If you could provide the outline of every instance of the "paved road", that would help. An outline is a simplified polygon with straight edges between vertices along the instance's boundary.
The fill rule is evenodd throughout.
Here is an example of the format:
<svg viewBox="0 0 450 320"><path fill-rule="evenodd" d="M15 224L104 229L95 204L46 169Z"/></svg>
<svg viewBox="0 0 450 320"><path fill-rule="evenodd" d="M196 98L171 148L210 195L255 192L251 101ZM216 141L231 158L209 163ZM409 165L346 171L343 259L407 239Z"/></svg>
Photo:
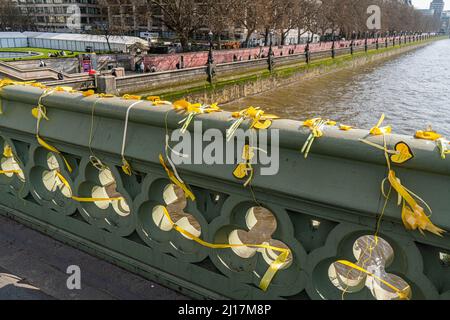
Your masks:
<svg viewBox="0 0 450 320"><path fill-rule="evenodd" d="M96 258L44 235L0 215L0 300L5 299L50 300L55 299L78 300L112 300L116 299L127 300L131 299L148 300L178 300L187 298L180 294L124 270L109 263ZM81 290L69 290L66 284L69 276L66 272L69 265L78 265L81 270Z"/></svg>

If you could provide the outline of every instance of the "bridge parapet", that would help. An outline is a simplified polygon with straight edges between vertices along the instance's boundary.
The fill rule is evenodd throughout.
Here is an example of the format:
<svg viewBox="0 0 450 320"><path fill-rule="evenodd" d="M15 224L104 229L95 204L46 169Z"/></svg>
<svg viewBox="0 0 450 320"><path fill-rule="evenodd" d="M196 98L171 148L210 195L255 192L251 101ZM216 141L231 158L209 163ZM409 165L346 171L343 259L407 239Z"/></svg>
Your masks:
<svg viewBox="0 0 450 320"><path fill-rule="evenodd" d="M1 162L3 171L15 171L0 175L0 205L8 215L83 249L194 297L249 299L307 298L313 299L396 299L400 297L395 289L399 288L407 299L450 299L449 233L442 237L406 230L402 222L396 194L391 197L380 221L385 201L379 189L388 172L383 152L359 141L363 137L382 146L383 137L368 137L368 130L343 131L331 126L324 129L324 136L315 141L308 158L304 159L299 150L311 132L298 121L275 120L267 134L279 133L279 173L273 176L254 175L250 189L234 177L235 164L177 165L178 172L197 198L194 202L182 197L159 162L159 155L164 153L167 127L169 132L180 127L179 123L186 115L177 113L168 105L155 106L150 102L142 102L130 110L124 156L134 169L131 177L123 172L121 150L127 109L137 101L57 91L43 98L41 88L20 85L4 87L0 92L3 110L0 120L0 144L4 150ZM398 178L433 209L432 222L439 227L450 232L449 197L450 161L441 159L435 143L398 135L388 135L387 144L391 149L399 142L406 142L415 157L406 163L394 167ZM224 134L230 123L231 113L220 112L196 116L204 130L215 128ZM265 291L260 288L261 280L280 255L268 246L290 249L289 259L284 260ZM175 229L166 218L162 207L167 207L177 225L210 244L237 245L233 248L213 248L200 244ZM40 99L49 120L41 120L39 136L56 149L46 148L36 140L36 119L31 114ZM371 274L337 263L343 260L353 262ZM94 154L106 167L96 168L91 161ZM380 220L379 238L372 238ZM191 132L192 146L199 134ZM263 243L267 247L255 248L250 246ZM91 198L98 201L82 201Z"/></svg>

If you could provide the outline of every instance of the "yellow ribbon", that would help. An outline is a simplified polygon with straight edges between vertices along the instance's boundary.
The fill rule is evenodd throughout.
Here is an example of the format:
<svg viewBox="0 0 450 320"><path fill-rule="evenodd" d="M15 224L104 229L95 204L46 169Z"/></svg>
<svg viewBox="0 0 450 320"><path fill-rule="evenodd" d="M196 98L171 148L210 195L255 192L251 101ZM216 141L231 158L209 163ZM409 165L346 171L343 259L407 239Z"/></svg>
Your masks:
<svg viewBox="0 0 450 320"><path fill-rule="evenodd" d="M312 119L305 120L303 125L307 127L311 130L311 133L304 144L300 152L305 155L304 156L305 160L308 156L313 143L317 137L318 138L319 138L323 136L323 128L327 125L331 126L335 126L337 122L330 120L324 120L320 118L316 118Z"/></svg>
<svg viewBox="0 0 450 320"><path fill-rule="evenodd" d="M184 191L185 195L193 201L195 201L195 196L189 189L186 185L186 184L180 181L168 167L165 162L163 157L160 153L159 158L161 164L165 170L170 180Z"/></svg>
<svg viewBox="0 0 450 320"><path fill-rule="evenodd" d="M180 227L172 220L167 208L163 207L164 214L172 226L175 230L196 242L201 245L213 249L225 249L241 247L245 247L260 248L269 249L280 253L275 261L271 263L271 264L261 280L259 286L261 290L266 291L274 277L279 270L286 262L288 258L291 253L290 249L281 248L268 245L261 244L257 245L251 244L213 244L205 241L197 237L186 230Z"/></svg>
<svg viewBox="0 0 450 320"><path fill-rule="evenodd" d="M86 90L88 91L83 91L82 94L83 96L88 97L94 95L95 95L95 91L93 90Z"/></svg>
<svg viewBox="0 0 450 320"><path fill-rule="evenodd" d="M7 158L10 158L14 156L11 146L7 145L5 145L4 148L3 152L3 156Z"/></svg>
<svg viewBox="0 0 450 320"><path fill-rule="evenodd" d="M446 231L435 226L426 214L424 209L419 205L412 195L413 193L403 186L400 181L396 176L394 171L390 170L388 178L389 182L403 200L402 217L404 224L407 229L414 230L418 229L424 235L424 231L428 231L432 233L441 237L443 233L446 233ZM425 204L428 209L429 207L424 201L416 196L419 200Z"/></svg>
<svg viewBox="0 0 450 320"><path fill-rule="evenodd" d="M400 181L396 176L395 172L391 168L389 153L394 153L397 157L393 158L401 163L402 163L408 160L412 157L412 152L409 151L405 154L405 147L410 148L404 142L399 144L403 144L403 156L399 150L388 150L386 140L386 134L391 131L390 126L388 130L379 128L384 120L384 113L376 126L376 130L372 129L370 134L381 134L384 139L384 145L383 147L362 139L360 141L380 149L384 151L385 156L389 172L387 179L399 196L399 206L403 200L402 215L402 220L406 229L411 230L418 230L424 235L424 231L428 231L441 237L446 231L435 226L431 221L429 217L425 214L425 210L420 206L414 198L415 197L425 205L431 213L431 209L426 202L402 185ZM389 197L384 191L384 185L385 179L381 184L381 191L386 200L384 210L386 207Z"/></svg>
<svg viewBox="0 0 450 320"><path fill-rule="evenodd" d="M253 168L250 162L254 157L254 153L253 150L254 148L249 145L245 145L243 149L242 159L246 161L243 163L238 164L238 165L233 172L233 175L238 179L243 179L248 176L248 180L244 183L244 187L247 187L251 182L253 178L254 172Z"/></svg>
<svg viewBox="0 0 450 320"><path fill-rule="evenodd" d="M349 130L353 129L353 127L348 125L343 125L342 123L339 127L340 130L345 131L351 131Z"/></svg>
<svg viewBox="0 0 450 320"><path fill-rule="evenodd" d="M244 120L249 119L251 120L250 129L257 129L261 130L268 129L271 125L274 119L279 119L279 117L272 114L267 114L262 110L258 106L257 108L251 106L246 109L236 112L232 112L232 117L236 119L227 131L227 141L229 141L234 135L236 131L243 122Z"/></svg>
<svg viewBox="0 0 450 320"><path fill-rule="evenodd" d="M415 137L415 138L420 139L435 141L443 137L439 134L433 131L422 131L420 130L416 132Z"/></svg>
<svg viewBox="0 0 450 320"><path fill-rule="evenodd" d="M120 201L124 199L123 197L111 198L101 198L81 197L73 196L73 193L69 183L65 178L60 172L56 171L57 176L64 185L69 190L71 195L71 199L78 202L86 202L84 203L91 202L111 201Z"/></svg>
<svg viewBox="0 0 450 320"><path fill-rule="evenodd" d="M199 103L195 104L191 104L191 103L185 100L180 100L173 103L173 108L176 110L184 110L188 114L187 117L180 121L179 124L184 123L181 129L181 133L185 132L196 115L201 114L217 112L223 111L218 107L217 103L213 104L209 106L203 105Z"/></svg>
<svg viewBox="0 0 450 320"><path fill-rule="evenodd" d="M22 171L18 170L0 170L0 174L18 174Z"/></svg>
<svg viewBox="0 0 450 320"><path fill-rule="evenodd" d="M14 155L11 146L5 144L3 152L3 156L6 158L14 158ZM21 170L0 170L0 174L18 174L22 172Z"/></svg>
<svg viewBox="0 0 450 320"><path fill-rule="evenodd" d="M126 94L122 96L122 99L129 100L141 100L142 98L141 96L135 95Z"/></svg>
<svg viewBox="0 0 450 320"><path fill-rule="evenodd" d="M64 156L59 150L42 139L39 134L40 124L42 118L49 120L49 119L46 114L46 110L45 106L43 106L42 102L42 98L49 95L54 91L52 90L50 91L46 90L40 95L38 102L38 106L32 110L32 114L37 120L36 135L37 141L41 146L50 151L59 154L62 158L70 174L73 170L67 160Z"/></svg>
<svg viewBox="0 0 450 320"><path fill-rule="evenodd" d="M398 296L400 300L409 300L410 292L410 288L409 286L402 290L396 287L383 279L363 268L351 262L343 260L337 261L338 264L344 265L356 270L364 273L376 279L394 291L395 291Z"/></svg>
<svg viewBox="0 0 450 320"><path fill-rule="evenodd" d="M379 121L376 126L371 129L370 132L371 135L382 135L389 134L392 132L392 128L390 126L382 127L381 126L385 119L385 114L382 114L382 115Z"/></svg>
<svg viewBox="0 0 450 320"><path fill-rule="evenodd" d="M15 81L6 78L1 80L0 81L0 91L5 87L11 85L29 85L38 86L36 85L42 86L41 84L37 84L32 81L25 82ZM1 97L1 94L0 96L0 115L3 114L3 105Z"/></svg>

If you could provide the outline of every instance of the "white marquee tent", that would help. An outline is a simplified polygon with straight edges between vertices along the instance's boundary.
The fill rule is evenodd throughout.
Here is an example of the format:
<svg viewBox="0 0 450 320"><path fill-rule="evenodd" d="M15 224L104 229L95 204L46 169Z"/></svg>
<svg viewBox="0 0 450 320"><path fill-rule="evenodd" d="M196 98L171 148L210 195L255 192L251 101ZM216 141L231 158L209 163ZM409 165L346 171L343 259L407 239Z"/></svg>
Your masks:
<svg viewBox="0 0 450 320"><path fill-rule="evenodd" d="M76 51L86 51L86 47L90 47L95 51L109 51L107 41L105 36L84 34L61 33L19 32L0 32L0 48L29 47ZM137 37L121 36L110 36L109 39L112 51L126 52L129 47L136 43L148 44L145 40Z"/></svg>

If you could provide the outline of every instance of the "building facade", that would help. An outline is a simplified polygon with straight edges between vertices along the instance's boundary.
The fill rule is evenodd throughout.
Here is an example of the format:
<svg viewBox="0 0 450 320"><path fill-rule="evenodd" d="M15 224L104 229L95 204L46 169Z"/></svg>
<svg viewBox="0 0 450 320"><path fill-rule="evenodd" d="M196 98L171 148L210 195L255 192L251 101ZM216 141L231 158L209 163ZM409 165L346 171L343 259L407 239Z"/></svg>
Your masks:
<svg viewBox="0 0 450 320"><path fill-rule="evenodd" d="M441 19L442 24L441 27L441 32L445 33L450 34L450 11L443 11Z"/></svg>
<svg viewBox="0 0 450 320"><path fill-rule="evenodd" d="M161 11L159 7L152 5L147 0L99 0L105 17L110 25L120 29L126 33L131 35L140 36L142 32L157 33L164 38L169 31L165 25L161 21Z"/></svg>
<svg viewBox="0 0 450 320"><path fill-rule="evenodd" d="M20 9L23 15L32 20L33 24L37 31L50 32L70 32L75 33L89 31L95 24L104 19L96 0L15 0L16 3Z"/></svg>
<svg viewBox="0 0 450 320"><path fill-rule="evenodd" d="M434 13L435 17L440 18L441 18L445 4L443 0L433 0L430 5L430 10L434 10Z"/></svg>

